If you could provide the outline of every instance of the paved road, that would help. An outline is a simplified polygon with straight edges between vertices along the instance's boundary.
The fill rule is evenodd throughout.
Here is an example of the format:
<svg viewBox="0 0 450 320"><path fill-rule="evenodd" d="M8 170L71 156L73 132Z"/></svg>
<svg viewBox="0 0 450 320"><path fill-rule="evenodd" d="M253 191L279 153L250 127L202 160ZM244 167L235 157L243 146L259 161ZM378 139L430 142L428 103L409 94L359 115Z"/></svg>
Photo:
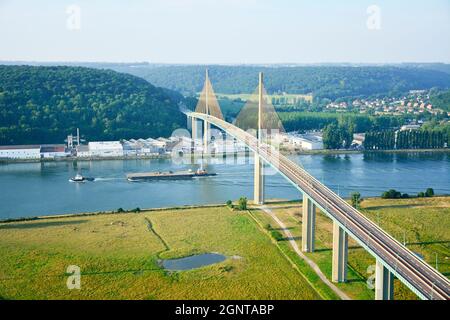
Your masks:
<svg viewBox="0 0 450 320"><path fill-rule="evenodd" d="M305 261L315 272L324 283L332 290L343 300L351 300L343 291L338 288L330 281L328 279L323 273L315 262L310 259L302 252L298 246L296 241L292 234L286 226L273 212L270 207L266 206L260 206L261 209L270 216L283 230L286 236L289 240L290 244L299 257Z"/></svg>
<svg viewBox="0 0 450 320"><path fill-rule="evenodd" d="M224 130L230 135L243 142L267 162L274 167L297 188L308 195L320 208L343 227L357 242L368 250L375 257L380 260L403 282L417 293L422 299L450 300L450 281L444 276L371 221L298 165L282 155L272 147L264 143L260 143L255 137L231 124L212 116L198 113L190 113L189 115L207 121Z"/></svg>

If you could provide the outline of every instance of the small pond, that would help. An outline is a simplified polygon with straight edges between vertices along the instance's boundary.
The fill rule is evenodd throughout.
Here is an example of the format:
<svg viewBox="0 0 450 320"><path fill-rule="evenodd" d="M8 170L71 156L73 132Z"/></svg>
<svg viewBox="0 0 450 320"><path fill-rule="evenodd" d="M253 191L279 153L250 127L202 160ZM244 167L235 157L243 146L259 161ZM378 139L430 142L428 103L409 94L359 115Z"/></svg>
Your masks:
<svg viewBox="0 0 450 320"><path fill-rule="evenodd" d="M225 260L226 256L220 254L214 253L207 253L205 254L200 254L182 258L174 259L170 259L162 260L162 265L166 270L177 271L189 270L221 262Z"/></svg>

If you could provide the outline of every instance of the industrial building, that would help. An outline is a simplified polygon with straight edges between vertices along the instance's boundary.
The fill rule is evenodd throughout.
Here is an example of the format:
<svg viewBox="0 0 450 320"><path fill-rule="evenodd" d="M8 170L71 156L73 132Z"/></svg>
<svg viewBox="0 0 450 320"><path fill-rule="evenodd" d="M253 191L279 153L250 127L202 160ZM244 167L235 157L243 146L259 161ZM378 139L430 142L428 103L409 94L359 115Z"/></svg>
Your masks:
<svg viewBox="0 0 450 320"><path fill-rule="evenodd" d="M102 157L129 157L158 155L167 152L178 140L177 138L173 139L167 139L163 138L155 139L150 138L146 139L133 139L118 141L103 141L89 142L88 145L78 145L76 148L76 156L79 158Z"/></svg>
<svg viewBox="0 0 450 320"><path fill-rule="evenodd" d="M90 157L89 146L87 145L78 145L76 148L76 156L80 158L86 158Z"/></svg>
<svg viewBox="0 0 450 320"><path fill-rule="evenodd" d="M303 135L299 135L289 134L288 137L289 143L291 146L305 150L318 150L323 149L323 140L321 136L317 135L307 134Z"/></svg>
<svg viewBox="0 0 450 320"><path fill-rule="evenodd" d="M67 148L63 145L42 145L40 150L41 158L48 159L57 158L61 158L66 157L70 155L70 153Z"/></svg>
<svg viewBox="0 0 450 320"><path fill-rule="evenodd" d="M0 146L0 159L8 159L37 160L42 158L47 159L63 158L70 155L70 154L64 145L12 145L10 146Z"/></svg>
<svg viewBox="0 0 450 320"><path fill-rule="evenodd" d="M40 154L41 146L39 145L12 145L10 146L0 146L0 158L9 159L41 159L41 152Z"/></svg>
<svg viewBox="0 0 450 320"><path fill-rule="evenodd" d="M124 155L123 147L120 141L100 141L98 142L89 142L88 147L89 145L89 150L90 156L95 157L120 157Z"/></svg>
<svg viewBox="0 0 450 320"><path fill-rule="evenodd" d="M125 140L122 142L123 148L123 152L125 156L138 156L143 155L141 156L155 155L160 154L165 152L165 143L151 138L146 139L142 139L134 140L136 139Z"/></svg>

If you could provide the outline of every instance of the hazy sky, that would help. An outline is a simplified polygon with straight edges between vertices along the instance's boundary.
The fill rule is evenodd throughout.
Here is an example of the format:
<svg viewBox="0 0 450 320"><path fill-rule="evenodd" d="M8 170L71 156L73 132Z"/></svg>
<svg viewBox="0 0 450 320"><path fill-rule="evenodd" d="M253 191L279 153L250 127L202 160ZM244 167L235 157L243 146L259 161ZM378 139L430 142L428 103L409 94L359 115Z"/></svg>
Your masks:
<svg viewBox="0 0 450 320"><path fill-rule="evenodd" d="M299 63L328 62L450 62L450 0L370 0L177 0L0 0L0 60L55 61L113 61L117 62L144 61L167 63Z"/></svg>

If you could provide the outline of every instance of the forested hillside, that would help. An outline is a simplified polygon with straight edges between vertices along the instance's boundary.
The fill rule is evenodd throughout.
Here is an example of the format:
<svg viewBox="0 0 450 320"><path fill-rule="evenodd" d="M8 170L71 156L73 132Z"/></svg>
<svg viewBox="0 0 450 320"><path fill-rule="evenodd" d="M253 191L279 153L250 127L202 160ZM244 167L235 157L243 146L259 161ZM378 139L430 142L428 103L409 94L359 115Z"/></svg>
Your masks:
<svg viewBox="0 0 450 320"><path fill-rule="evenodd" d="M432 103L434 107L442 109L448 112L450 112L450 90L446 90L448 91L437 92L439 93L433 94L431 96L431 103Z"/></svg>
<svg viewBox="0 0 450 320"><path fill-rule="evenodd" d="M252 93L257 85L259 71L265 72L265 86L269 93L283 92L294 93L313 93L315 97L333 99L347 97L385 95L397 95L415 89L428 89L435 87L443 89L450 88L450 74L439 71L416 67L374 66L305 66L287 67L271 66L267 67L253 66L209 66L209 73L216 92L232 94L237 93ZM115 66L114 69L124 72L128 72L141 77L156 85L169 88L187 94L192 94L200 91L204 80L205 66L192 66L161 66L153 67L137 66L132 68L128 67Z"/></svg>
<svg viewBox="0 0 450 320"><path fill-rule="evenodd" d="M77 126L87 140L113 140L111 139L170 136L171 132L185 123L184 115L178 110L177 102L184 98L178 93L156 87L144 80L134 76L109 70L102 70L78 67L0 66L0 144L61 143L68 134L74 132Z"/></svg>

